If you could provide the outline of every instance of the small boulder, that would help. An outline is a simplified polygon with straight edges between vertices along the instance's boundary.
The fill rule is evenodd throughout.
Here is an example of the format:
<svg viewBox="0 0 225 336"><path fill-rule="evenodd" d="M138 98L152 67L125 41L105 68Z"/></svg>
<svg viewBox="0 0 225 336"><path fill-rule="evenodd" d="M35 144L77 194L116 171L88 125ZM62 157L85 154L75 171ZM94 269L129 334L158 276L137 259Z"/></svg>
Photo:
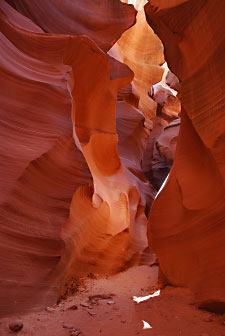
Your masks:
<svg viewBox="0 0 225 336"><path fill-rule="evenodd" d="M23 327L23 322L21 320L17 320L12 322L9 324L9 329L10 329L15 332L16 332L22 329Z"/></svg>

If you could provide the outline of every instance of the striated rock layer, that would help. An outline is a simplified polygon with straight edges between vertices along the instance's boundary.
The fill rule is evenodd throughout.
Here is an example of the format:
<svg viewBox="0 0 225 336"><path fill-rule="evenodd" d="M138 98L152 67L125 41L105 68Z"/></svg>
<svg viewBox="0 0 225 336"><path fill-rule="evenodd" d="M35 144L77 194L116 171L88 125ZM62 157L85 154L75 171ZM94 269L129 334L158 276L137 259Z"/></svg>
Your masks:
<svg viewBox="0 0 225 336"><path fill-rule="evenodd" d="M7 314L17 311L28 310L34 307L43 307L54 301L58 293L57 279L54 270L59 262L64 243L60 236L61 228L68 216L70 204L73 194L77 187L91 180L91 176L83 155L74 145L71 116L71 102L67 88L68 67L62 64L44 62L46 54L52 58L52 62L62 50L62 45L67 38L61 38L47 37L46 49L40 54L40 45L44 35L37 35L28 31L42 32L29 20L19 14L2 1L1 6L1 40L0 72L1 80L1 90L0 94L1 104L1 172L0 176L1 190L1 213L0 262L1 266L0 285L0 314ZM29 41L31 34L37 38L33 42ZM54 46L58 52L54 53Z"/></svg>
<svg viewBox="0 0 225 336"><path fill-rule="evenodd" d="M91 0L79 0L73 1L69 0L63 1L57 1L51 0L47 1L43 0L8 0L6 1L22 14L30 19L42 29L45 33L77 35L75 36L86 35L92 39L102 50L107 51L111 48L116 41L120 38L121 34L135 23L136 11L132 5L123 4L120 0L95 0L94 2Z"/></svg>
<svg viewBox="0 0 225 336"><path fill-rule="evenodd" d="M143 174L143 157L148 141L156 106L148 95L149 86L161 80L163 70L160 66L164 60L161 42L146 24L143 13L139 10L137 24L120 39L121 34L135 23L136 9L118 0L78 1L56 1L1 0L0 5L0 72L2 88L0 94L1 141L0 250L0 315L42 308L55 302L59 294L64 294L64 283L72 277L94 272L101 274L112 274L133 263L147 246L147 212L156 193ZM159 193L151 212L149 236L152 245L159 257L162 271L170 283L192 287L200 307L220 311L224 308L224 204L224 141L223 116L224 98L222 88L224 73L222 54L224 48L222 4L217 1L172 0L168 6L164 0L152 0L145 8L148 22L163 41L168 65L181 81L182 116L181 131L174 164L165 188ZM174 122L155 142L162 157L171 164L174 154L179 126ZM160 118L170 121L178 114L179 100L155 91L161 105ZM120 37L117 47L113 52L110 48ZM137 0L137 9L145 2ZM120 62L121 59L133 69Z"/></svg>
<svg viewBox="0 0 225 336"><path fill-rule="evenodd" d="M197 303L199 307L215 311L225 311L225 216L225 194L224 184L225 170L224 141L225 137L224 130L225 117L224 112L224 80L225 76L224 57L225 41L224 36L224 5L220 0L184 1L172 1L168 9L168 1L153 0L145 6L147 21L158 35L164 44L166 60L169 67L181 81L180 94L182 106L180 134L173 167L167 182L157 197L151 210L149 225L149 241L158 255L162 271L170 284L189 286L195 293Z"/></svg>
<svg viewBox="0 0 225 336"><path fill-rule="evenodd" d="M18 12L6 2L1 1L0 19L1 39L0 74L3 88L0 93L1 103L1 130L2 144L0 152L2 164L1 171L1 213L0 262L2 271L0 277L0 315L43 308L55 302L64 282L71 277L93 271L108 274L114 273L131 262L133 257L147 246L147 220L145 214L146 205L150 205L156 192L149 184L141 171L141 160L150 130L144 126L144 114L126 102L127 90L133 78L133 72L126 66L105 53L126 29L135 22L136 11L132 6L109 0L99 3L98 12L94 17L91 0L76 4L68 1L65 14L58 4L55 8L52 2L40 4L23 1L9 3L31 18L33 22ZM70 13L74 23L71 27ZM84 33L89 36L78 36ZM55 21L49 19L53 15Z"/></svg>

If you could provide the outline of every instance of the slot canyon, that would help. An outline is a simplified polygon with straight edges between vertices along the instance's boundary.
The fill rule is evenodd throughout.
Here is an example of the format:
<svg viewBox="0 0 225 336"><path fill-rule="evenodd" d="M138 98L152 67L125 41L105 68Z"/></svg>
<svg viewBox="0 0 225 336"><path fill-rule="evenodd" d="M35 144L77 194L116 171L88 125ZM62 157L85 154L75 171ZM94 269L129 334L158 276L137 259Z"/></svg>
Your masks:
<svg viewBox="0 0 225 336"><path fill-rule="evenodd" d="M225 79L225 2L219 0L0 0L0 135L1 139L0 208L0 336L17 334L23 336L136 336L225 336Z"/></svg>

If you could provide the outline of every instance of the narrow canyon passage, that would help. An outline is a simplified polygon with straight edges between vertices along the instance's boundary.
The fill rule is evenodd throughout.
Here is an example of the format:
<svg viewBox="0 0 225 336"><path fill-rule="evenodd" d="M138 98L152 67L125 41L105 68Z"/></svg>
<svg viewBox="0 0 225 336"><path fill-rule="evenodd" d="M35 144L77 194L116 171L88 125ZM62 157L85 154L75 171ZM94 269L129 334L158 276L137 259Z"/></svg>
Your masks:
<svg viewBox="0 0 225 336"><path fill-rule="evenodd" d="M225 50L224 27L225 8L220 0L71 0L0 0L0 162L0 336L14 334L32 336L116 335L189 336L225 336L225 164L224 155L225 143L224 54Z"/></svg>

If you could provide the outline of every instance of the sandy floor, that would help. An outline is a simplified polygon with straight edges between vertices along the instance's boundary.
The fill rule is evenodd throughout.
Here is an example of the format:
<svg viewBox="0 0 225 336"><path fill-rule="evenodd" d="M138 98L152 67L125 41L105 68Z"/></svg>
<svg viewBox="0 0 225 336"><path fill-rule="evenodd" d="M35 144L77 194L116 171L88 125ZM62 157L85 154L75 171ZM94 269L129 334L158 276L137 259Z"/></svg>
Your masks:
<svg viewBox="0 0 225 336"><path fill-rule="evenodd" d="M58 306L39 312L13 318L5 318L0 321L0 336L16 334L16 333L9 330L8 324L16 319L21 319L24 325L22 330L17 333L17 335L24 336L61 336L78 335L81 330L80 336L93 336L97 335L106 336L131 336L135 335L158 336L225 336L225 326L224 322L225 316L218 316L195 308L192 295L188 290L180 288L166 287L159 292L156 287L157 271L157 267L141 266L136 266L123 273L110 277L102 279L87 279L74 296L64 301ZM155 296L147 297L145 301L138 303L133 300L135 296L137 301L155 292ZM103 295L108 294L101 299L97 298L89 300L90 295ZM69 309L73 306L78 309Z"/></svg>

